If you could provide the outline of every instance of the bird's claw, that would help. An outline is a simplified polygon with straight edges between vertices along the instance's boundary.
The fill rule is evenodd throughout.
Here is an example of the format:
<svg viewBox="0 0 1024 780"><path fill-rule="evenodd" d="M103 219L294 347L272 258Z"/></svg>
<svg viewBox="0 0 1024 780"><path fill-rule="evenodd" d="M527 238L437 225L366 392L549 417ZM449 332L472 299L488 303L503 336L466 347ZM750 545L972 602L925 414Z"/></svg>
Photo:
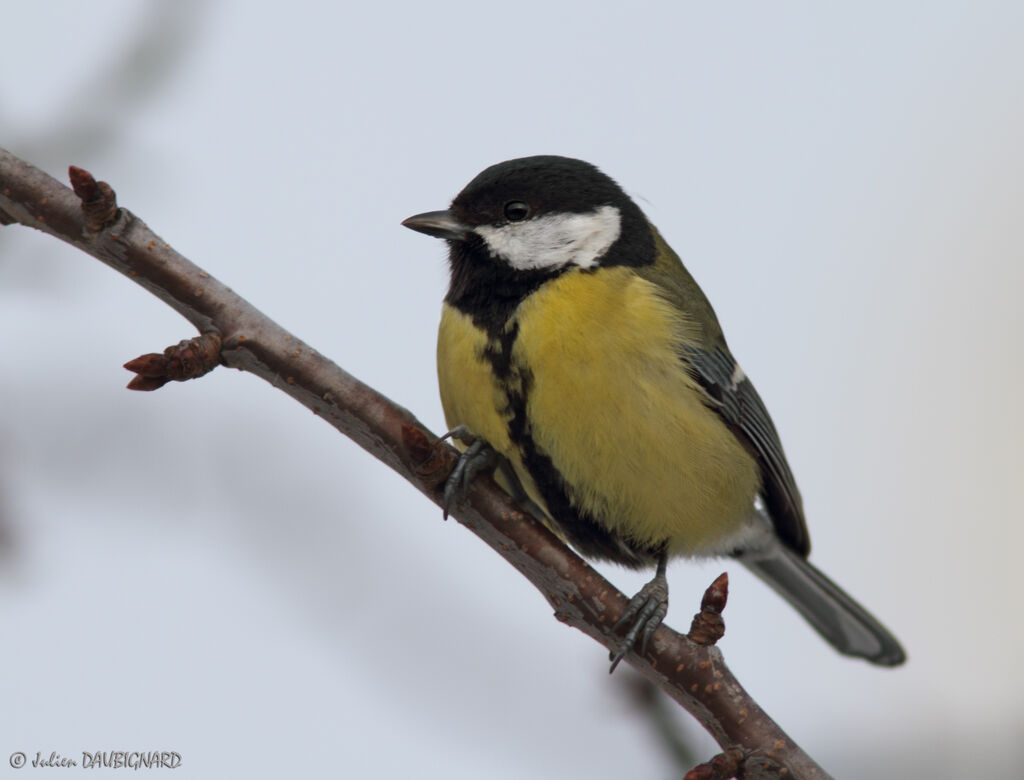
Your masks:
<svg viewBox="0 0 1024 780"><path fill-rule="evenodd" d="M481 471L493 471L496 465L497 454L484 440L474 435L464 426L458 426L446 434L442 439L450 437L455 438L469 446L461 454L445 484L443 495L443 516L446 520L451 511L465 498L474 479Z"/></svg>
<svg viewBox="0 0 1024 780"><path fill-rule="evenodd" d="M447 432L441 437L439 441L443 441L449 438L455 439L467 445L471 445L481 439L471 432L467 426L463 425L458 425Z"/></svg>
<svg viewBox="0 0 1024 780"><path fill-rule="evenodd" d="M666 616L668 608L668 590L667 579L660 569L658 574L639 591L630 601L625 611L613 627L614 632L630 624L630 629L622 640L610 654L611 665L609 673L613 672L624 656L640 641L639 650L641 654L645 652L649 641Z"/></svg>

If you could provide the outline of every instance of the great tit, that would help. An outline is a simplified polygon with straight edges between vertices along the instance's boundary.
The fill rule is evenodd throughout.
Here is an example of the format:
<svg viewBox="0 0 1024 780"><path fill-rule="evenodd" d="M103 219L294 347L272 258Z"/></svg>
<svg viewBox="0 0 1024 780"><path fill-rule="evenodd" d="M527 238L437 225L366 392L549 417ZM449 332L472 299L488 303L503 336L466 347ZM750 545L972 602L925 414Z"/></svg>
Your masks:
<svg viewBox="0 0 1024 780"><path fill-rule="evenodd" d="M639 642L641 652L668 610L666 566L669 557L733 556L779 593L839 652L887 666L902 664L906 656L892 633L807 560L810 547L801 498L773 423L759 395L731 353L708 299L652 224L615 181L587 162L559 156L534 156L501 162L482 171L454 199L448 209L411 216L402 225L449 242L450 282L441 313L437 357L440 392L447 424L473 445L465 451L452 481L478 470L467 458L482 464L500 463L499 481L585 556L638 569L656 566L656 575L633 599L615 630L629 629L612 653L613 666Z"/></svg>

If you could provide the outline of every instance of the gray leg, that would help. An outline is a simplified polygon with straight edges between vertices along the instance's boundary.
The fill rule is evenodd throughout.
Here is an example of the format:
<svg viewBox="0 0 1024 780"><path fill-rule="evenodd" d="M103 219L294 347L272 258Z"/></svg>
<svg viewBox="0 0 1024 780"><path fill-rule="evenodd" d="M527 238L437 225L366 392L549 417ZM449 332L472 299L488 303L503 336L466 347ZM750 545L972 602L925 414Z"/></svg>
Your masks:
<svg viewBox="0 0 1024 780"><path fill-rule="evenodd" d="M655 576L630 601L626 610L613 627L612 631L617 631L627 625L631 627L617 648L610 653L611 666L609 672L613 672L626 653L633 649L639 638L640 642L639 652L645 652L648 641L666 616L668 607L668 588L666 574L668 552L663 550L659 556Z"/></svg>

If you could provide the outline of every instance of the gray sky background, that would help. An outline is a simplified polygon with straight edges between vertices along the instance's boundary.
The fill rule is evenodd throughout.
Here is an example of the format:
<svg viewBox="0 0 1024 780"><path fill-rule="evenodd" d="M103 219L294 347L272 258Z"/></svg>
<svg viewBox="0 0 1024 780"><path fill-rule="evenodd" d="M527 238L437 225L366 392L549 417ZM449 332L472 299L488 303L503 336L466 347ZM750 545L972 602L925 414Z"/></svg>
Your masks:
<svg viewBox="0 0 1024 780"><path fill-rule="evenodd" d="M112 183L122 202L177 248L332 359L442 431L433 362L435 328L446 279L442 245L399 227L404 216L443 206L483 166L523 154L561 153L594 161L636 197L711 297L734 351L771 409L807 503L814 561L893 627L911 656L905 669L884 671L836 655L775 595L727 561L672 565L670 625L685 629L705 586L725 568L732 585L723 650L730 667L780 725L837 777L1017 777L1024 758L1021 449L1024 156L1024 5L1009 2L821 3L421 3L391 4L132 2L4 3L0 55L0 143L62 179L71 162ZM194 335L159 301L92 259L24 229L0 229L0 659L0 778L13 751L178 750L185 761L177 776L675 777L675 770L592 641L554 621L544 600L505 563L386 469L269 385L229 369L148 395L125 392L123 361ZM677 720L705 758L714 746L682 712ZM646 578L605 566L602 571L628 593Z"/></svg>

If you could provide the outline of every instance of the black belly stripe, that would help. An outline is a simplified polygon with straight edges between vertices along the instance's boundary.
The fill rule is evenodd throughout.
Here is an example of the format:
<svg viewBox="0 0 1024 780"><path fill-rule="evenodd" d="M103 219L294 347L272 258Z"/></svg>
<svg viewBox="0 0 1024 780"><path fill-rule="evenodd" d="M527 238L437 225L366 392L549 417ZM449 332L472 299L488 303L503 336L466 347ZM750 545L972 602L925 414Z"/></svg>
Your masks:
<svg viewBox="0 0 1024 780"><path fill-rule="evenodd" d="M497 336L490 338L483 352L505 392L507 407L503 410L510 439L519 451L523 464L535 483L554 521L576 549L586 557L611 561L633 568L646 568L654 563L661 550L661 545L641 545L623 538L600 523L590 514L573 505L570 487L549 456L541 451L532 437L530 422L527 413L527 400L533 381L528 368L513 363L512 350L520 329L518 323L512 319Z"/></svg>

